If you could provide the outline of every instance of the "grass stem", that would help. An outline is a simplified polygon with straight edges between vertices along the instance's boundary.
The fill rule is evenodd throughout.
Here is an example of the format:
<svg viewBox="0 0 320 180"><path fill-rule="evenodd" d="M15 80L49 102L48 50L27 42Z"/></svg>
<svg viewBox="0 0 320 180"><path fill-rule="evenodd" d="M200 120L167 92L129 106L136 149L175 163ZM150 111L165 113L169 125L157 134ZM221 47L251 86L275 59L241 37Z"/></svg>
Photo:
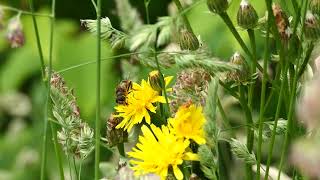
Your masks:
<svg viewBox="0 0 320 180"><path fill-rule="evenodd" d="M100 153L100 138L101 136L100 131L101 127L100 116L101 101L100 103L101 79L101 30L101 0L97 0L96 17L97 15L97 46L96 75L96 110L95 129L95 161L94 170L95 180L96 180L100 179L99 174Z"/></svg>

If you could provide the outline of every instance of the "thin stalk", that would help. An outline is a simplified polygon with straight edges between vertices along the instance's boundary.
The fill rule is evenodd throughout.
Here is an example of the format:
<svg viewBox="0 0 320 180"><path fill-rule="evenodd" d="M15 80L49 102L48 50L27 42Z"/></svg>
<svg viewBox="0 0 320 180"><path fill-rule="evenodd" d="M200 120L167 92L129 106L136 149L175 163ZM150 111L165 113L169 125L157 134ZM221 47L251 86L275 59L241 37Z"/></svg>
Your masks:
<svg viewBox="0 0 320 180"><path fill-rule="evenodd" d="M75 172L76 179L79 179L78 174L77 165L76 167L75 157L74 156L72 157L73 165Z"/></svg>
<svg viewBox="0 0 320 180"><path fill-rule="evenodd" d="M52 15L47 14L35 13L27 11L22 10L17 8L12 7L3 5L0 5L1 8L5 10L8 10L16 12L22 14L34 16L43 17L52 18Z"/></svg>
<svg viewBox="0 0 320 180"><path fill-rule="evenodd" d="M249 107L248 108L247 102L245 96L245 90L243 86L241 86L239 87L240 97L240 103L245 113L246 119L247 124L252 125L253 125L252 114ZM252 128L247 128L247 147L250 153L251 153L253 149L254 137L253 139L254 135ZM252 170L252 166L251 165L246 163L246 179L248 180L252 180L253 178Z"/></svg>
<svg viewBox="0 0 320 180"><path fill-rule="evenodd" d="M223 121L223 123L226 127L228 129L232 129L232 127L228 119L221 103L220 99L218 97L217 100L217 105L221 116ZM231 133L232 137L235 137L235 135L234 131L231 130Z"/></svg>
<svg viewBox="0 0 320 180"><path fill-rule="evenodd" d="M46 88L50 88L50 86L48 87L46 83L45 65L44 60L43 52L41 47L40 37L39 33L36 19L34 15L32 15L32 19L34 27L36 38L37 45L38 49L39 57L40 55L40 60L42 76L43 81L46 87ZM64 173L62 159L61 153L59 149L59 145L58 144L56 131L55 126L54 124L50 123L51 129L51 135L52 133L54 147L59 169L60 179L62 180L66 179L64 177ZM29 0L29 4L31 12L32 13L34 13L34 7L33 0Z"/></svg>
<svg viewBox="0 0 320 180"><path fill-rule="evenodd" d="M51 94L50 82L52 71L52 64L53 44L54 31L55 15L55 0L52 0L51 9L51 17L52 15L50 26L50 34L49 53L49 57L48 74L48 78L46 79L47 83L47 89L45 110L45 114L43 132L42 152L41 159L41 168L40 179L43 180L45 179L45 175L47 159L47 132L49 115L50 107L51 107L50 100L50 92Z"/></svg>
<svg viewBox="0 0 320 180"><path fill-rule="evenodd" d="M255 34L253 29L248 29L247 31L249 36L252 49L253 55L254 60L252 61L251 62L251 74L253 75L255 72L256 74L257 60L256 45ZM250 87L249 87L248 104L249 108L252 110L253 93L254 93L255 83L251 83Z"/></svg>
<svg viewBox="0 0 320 180"><path fill-rule="evenodd" d="M39 32L36 19L34 14L32 15L32 19L35 32L37 45L38 50L40 58L41 70L42 76L44 80L45 77L45 66L43 53L42 51ZM29 0L29 4L31 12L31 13L34 13L34 8L33 0Z"/></svg>
<svg viewBox="0 0 320 180"><path fill-rule="evenodd" d="M101 38L100 40L101 34L101 0L97 0L97 7L96 11L97 19L97 56L96 77L97 75L96 80L97 85L96 90L96 110L95 129L95 164L94 168L95 180L99 180L99 173L100 153L100 136L101 138L100 131L101 127L100 118L100 101L101 81Z"/></svg>
<svg viewBox="0 0 320 180"><path fill-rule="evenodd" d="M311 43L309 48L308 49L306 53L306 57L305 57L303 62L299 70L298 75L298 79L300 79L304 72L309 62L310 57L312 52L314 48L314 43Z"/></svg>
<svg viewBox="0 0 320 180"><path fill-rule="evenodd" d="M62 159L61 151L60 151L58 142L57 137L57 133L56 133L57 131L55 126L56 125L50 122L51 131L53 138L53 142L56 156L58 163L59 172L60 176L60 180L64 180L65 179L64 174L63 164Z"/></svg>
<svg viewBox="0 0 320 180"><path fill-rule="evenodd" d="M82 168L83 160L81 159L79 167L79 171L78 180L81 180L81 174Z"/></svg>
<svg viewBox="0 0 320 180"><path fill-rule="evenodd" d="M293 129L293 125L294 107L296 97L296 89L299 78L299 70L300 70L299 68L295 74L293 81L293 85L292 90L290 96L289 107L287 125L287 129L285 137L284 145L282 151L279 167L278 178L278 180L280 179L280 177L282 170L286 154L288 150L289 142L290 144ZM303 32L304 32L306 15L307 11L308 3L310 1L306 0L305 0L303 5L302 14L302 28L301 32ZM300 37L301 41L303 40L303 33L302 33ZM298 59L298 63L297 63L299 66L300 62L299 64L300 57ZM306 58L309 58L308 55L307 53Z"/></svg>
<svg viewBox="0 0 320 180"><path fill-rule="evenodd" d="M157 68L158 72L159 70L160 78L160 82L162 90L162 94L164 95L166 102L166 106L168 114L169 112L168 118L170 115L170 109L168 97L166 90L164 77L161 71L160 65L158 59L156 52L155 54L154 52L154 57L156 62ZM155 44L155 52L156 50L156 42Z"/></svg>
<svg viewBox="0 0 320 180"><path fill-rule="evenodd" d="M270 142L268 153L267 165L266 166L265 175L264 179L267 180L268 180L269 176L269 171L271 163L271 161L273 153L274 143L275 143L276 131L278 123L279 117L281 110L282 99L284 94L284 87L286 83L287 82L282 82L281 85L279 97L277 105L276 112L274 120L274 126L272 132L272 136ZM284 69L283 69L282 73L282 77L285 77L287 73L288 65L288 63ZM283 79L286 80L286 78Z"/></svg>
<svg viewBox="0 0 320 180"><path fill-rule="evenodd" d="M146 16L147 24L150 24L150 19L149 10L149 6L150 0L144 0L145 9L146 13Z"/></svg>
<svg viewBox="0 0 320 180"><path fill-rule="evenodd" d="M67 153L67 159L69 167L69 170L70 180L73 180L73 176L72 173L73 175L71 167L70 157L69 153ZM68 150L66 151L68 152Z"/></svg>
<svg viewBox="0 0 320 180"><path fill-rule="evenodd" d="M123 57L127 57L133 55L148 54L151 52L147 51L142 51L140 52L136 52L128 53L112 56L105 58L101 58L102 63L104 61L106 61L112 59ZM56 72L58 73L62 73L66 72L70 70L76 69L87 65L95 64L98 61L94 60L92 61L90 61L82 63L72 66L68 67L69 68L62 69ZM163 51L159 51L155 53L158 54L187 54L184 52L171 52ZM200 58L199 60L201 60Z"/></svg>
<svg viewBox="0 0 320 180"><path fill-rule="evenodd" d="M95 0L91 0L91 2L95 10L96 12L97 10L97 3L96 5Z"/></svg>
<svg viewBox="0 0 320 180"><path fill-rule="evenodd" d="M185 14L181 14L187 29L189 29L187 30L193 33L193 30L188 19L187 18ZM179 0L173 0L177 7L179 11L179 12L183 12L183 8Z"/></svg>
<svg viewBox="0 0 320 180"><path fill-rule="evenodd" d="M262 139L262 134L264 118L265 107L266 87L267 83L266 78L267 74L267 70L268 62L270 58L269 46L270 44L270 24L271 24L270 20L268 20L267 25L267 29L265 45L265 51L263 65L264 69L263 73L262 82L261 96L260 105L259 124L259 134L258 141L257 160L257 172L256 179L260 179L260 169L261 159ZM270 14L269 12L268 19L270 19Z"/></svg>

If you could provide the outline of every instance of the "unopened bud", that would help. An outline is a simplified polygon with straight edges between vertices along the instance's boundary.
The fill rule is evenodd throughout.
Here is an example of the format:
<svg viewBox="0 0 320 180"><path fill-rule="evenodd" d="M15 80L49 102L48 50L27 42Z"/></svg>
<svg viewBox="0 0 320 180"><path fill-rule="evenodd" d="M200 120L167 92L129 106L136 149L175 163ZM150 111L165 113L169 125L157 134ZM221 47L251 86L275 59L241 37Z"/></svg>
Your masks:
<svg viewBox="0 0 320 180"><path fill-rule="evenodd" d="M117 129L116 127L122 120L122 118L120 117L115 117L115 114L111 114L107 122L107 135L108 143L110 146L114 146L119 144L122 143L127 142L128 137L128 133L122 129Z"/></svg>
<svg viewBox="0 0 320 180"><path fill-rule="evenodd" d="M211 12L219 14L226 11L228 9L229 5L229 4L228 0L207 0L207 5L209 9Z"/></svg>
<svg viewBox="0 0 320 180"><path fill-rule="evenodd" d="M311 11L308 11L306 15L305 26L304 32L306 39L311 40L317 40L320 36L320 29L319 20L313 15Z"/></svg>
<svg viewBox="0 0 320 180"><path fill-rule="evenodd" d="M311 0L310 3L310 8L312 12L313 13L318 15L319 17L320 13L320 0Z"/></svg>
<svg viewBox="0 0 320 180"><path fill-rule="evenodd" d="M273 4L272 8L274 16L275 16L275 20L277 27L279 33L283 41L284 39L285 41L289 39L291 35L291 31L288 17L287 16L283 10L282 10L281 6L277 4Z"/></svg>
<svg viewBox="0 0 320 180"><path fill-rule="evenodd" d="M230 62L231 63L240 67L236 70L228 73L227 76L228 80L231 81L242 82L246 80L247 80L248 75L249 71L246 63L244 57L239 53L237 52L231 57Z"/></svg>
<svg viewBox="0 0 320 180"><path fill-rule="evenodd" d="M248 0L242 0L240 4L240 7L237 14L237 21L239 26L245 29L252 29L256 27L258 20L258 16L256 11L249 2Z"/></svg>
<svg viewBox="0 0 320 180"><path fill-rule="evenodd" d="M149 79L151 87L156 91L160 92L162 90L161 83L160 75L159 71L155 70L149 73Z"/></svg>
<svg viewBox="0 0 320 180"><path fill-rule="evenodd" d="M194 33L189 31L186 29L182 29L179 36L179 40L180 48L183 50L197 50L199 47L199 43L198 39L194 34Z"/></svg>
<svg viewBox="0 0 320 180"><path fill-rule="evenodd" d="M12 48L17 48L23 46L25 42L25 38L24 36L22 24L20 18L20 16L18 15L10 20L8 26L7 34L7 38L10 43Z"/></svg>

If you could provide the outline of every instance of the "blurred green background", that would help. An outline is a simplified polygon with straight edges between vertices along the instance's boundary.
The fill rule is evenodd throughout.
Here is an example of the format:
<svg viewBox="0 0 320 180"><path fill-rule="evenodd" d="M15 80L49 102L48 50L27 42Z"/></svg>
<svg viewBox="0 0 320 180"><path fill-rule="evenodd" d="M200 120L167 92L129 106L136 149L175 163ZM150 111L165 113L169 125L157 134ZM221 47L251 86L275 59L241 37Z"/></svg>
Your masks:
<svg viewBox="0 0 320 180"><path fill-rule="evenodd" d="M26 40L25 46L15 49L11 49L5 38L6 30L0 31L0 163L0 179L26 180L39 179L41 145L45 96L45 89L41 79L40 64L31 17L23 14L22 19ZM55 26L53 67L56 71L85 62L95 60L96 52L95 38L80 25L80 19L95 19L95 14L90 0L57 0L56 14L57 18ZM195 7L187 14L195 33L207 44L214 54L226 60L236 51L241 51L240 47L220 18L209 13L204 0L199 5ZM74 88L79 105L82 118L94 128L95 110L95 84L96 76L95 65L93 64L65 72L61 75L66 79L68 86ZM101 116L104 136L105 123L106 119L113 109L114 103L114 90L116 85L121 79L119 67L119 59L104 61L102 65L102 111ZM49 50L49 20L44 17L37 17L45 59L47 63ZM150 9L151 21L156 23L157 17L166 16L170 0L151 0ZM103 0L103 17L108 16L116 29L120 27L115 2L120 0ZM51 141L50 140L49 149L47 179L58 179L57 167ZM29 10L28 0L1 0L0 4L14 7L24 10ZM89 157L84 166L83 179L93 179L93 157ZM35 0L37 12L48 13L50 8L50 1ZM142 19L145 19L145 14L143 0L131 0L131 5L138 9ZM231 18L234 22L240 0L233 0L229 10ZM252 0L253 5L259 13L260 18L264 15L264 3L260 0ZM258 57L261 58L263 53L263 38L257 35L257 42ZM114 55L107 42L103 42L103 58ZM110 155L109 151L102 149L102 160L107 161ZM6 11L6 20L16 15L14 11ZM146 71L139 71L138 77L146 77ZM248 42L246 31L241 31L243 38Z"/></svg>

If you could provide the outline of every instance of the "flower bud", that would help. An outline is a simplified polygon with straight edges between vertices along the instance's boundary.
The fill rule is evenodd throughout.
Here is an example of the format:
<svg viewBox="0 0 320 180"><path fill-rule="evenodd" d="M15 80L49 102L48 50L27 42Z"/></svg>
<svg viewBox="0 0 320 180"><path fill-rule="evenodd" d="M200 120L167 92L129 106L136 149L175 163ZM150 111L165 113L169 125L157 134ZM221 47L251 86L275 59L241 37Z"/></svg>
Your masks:
<svg viewBox="0 0 320 180"><path fill-rule="evenodd" d="M310 8L312 12L313 13L318 15L319 17L320 13L320 0L311 0L310 3Z"/></svg>
<svg viewBox="0 0 320 180"><path fill-rule="evenodd" d="M320 36L320 29L319 20L313 15L311 11L308 11L306 15L305 26L304 32L306 39L311 40L315 40L319 38Z"/></svg>
<svg viewBox="0 0 320 180"><path fill-rule="evenodd" d="M242 0L240 4L240 7L237 14L237 21L239 26L245 29L252 29L256 27L258 20L258 16L256 11L249 2L248 0Z"/></svg>
<svg viewBox="0 0 320 180"><path fill-rule="evenodd" d="M151 87L156 91L160 92L162 90L161 83L160 74L158 70L155 70L149 73L149 79Z"/></svg>
<svg viewBox="0 0 320 180"><path fill-rule="evenodd" d="M22 24L20 20L20 16L18 15L10 20L8 26L7 34L7 38L10 43L12 48L17 48L23 46L25 42L25 38L24 36Z"/></svg>
<svg viewBox="0 0 320 180"><path fill-rule="evenodd" d="M122 120L122 118L120 117L115 117L115 113L111 114L107 122L107 135L108 143L110 146L114 146L121 143L127 142L128 137L128 133L122 129L116 129L116 127Z"/></svg>
<svg viewBox="0 0 320 180"><path fill-rule="evenodd" d="M199 42L197 38L194 34L194 33L189 31L185 29L182 29L180 33L179 40L180 48L183 50L197 50L199 47Z"/></svg>
<svg viewBox="0 0 320 180"><path fill-rule="evenodd" d="M272 8L274 16L275 16L275 20L277 27L279 33L283 41L284 39L285 41L289 39L291 35L291 31L288 17L287 16L283 10L282 10L281 6L277 4L273 4Z"/></svg>
<svg viewBox="0 0 320 180"><path fill-rule="evenodd" d="M229 4L228 0L207 0L207 5L209 9L211 12L219 14L226 11L228 9L229 5Z"/></svg>
<svg viewBox="0 0 320 180"><path fill-rule="evenodd" d="M230 62L231 63L239 66L239 69L236 70L228 73L227 74L228 81L231 81L242 82L246 80L247 80L248 75L249 71L246 63L244 57L239 53L237 52L231 57Z"/></svg>

